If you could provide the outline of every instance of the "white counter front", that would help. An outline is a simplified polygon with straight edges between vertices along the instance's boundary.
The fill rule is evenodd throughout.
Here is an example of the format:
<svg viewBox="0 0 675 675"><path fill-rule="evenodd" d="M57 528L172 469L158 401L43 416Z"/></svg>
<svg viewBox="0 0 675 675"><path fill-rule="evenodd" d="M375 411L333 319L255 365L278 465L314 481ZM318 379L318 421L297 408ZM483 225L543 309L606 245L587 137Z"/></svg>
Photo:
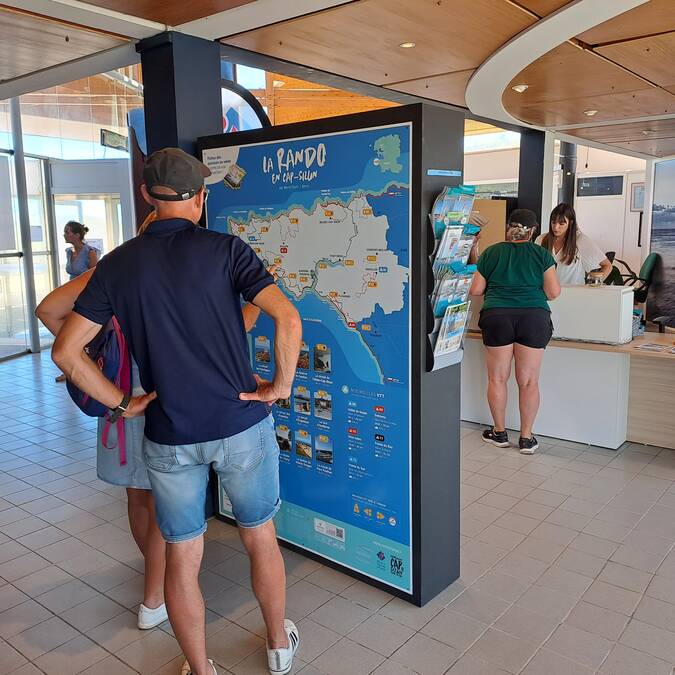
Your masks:
<svg viewBox="0 0 675 675"><path fill-rule="evenodd" d="M533 433L617 450L626 440L627 431L630 367L630 354L626 351L605 351L597 344L593 350L582 344L576 349L571 342L562 347L550 346L546 349L540 379L541 405ZM487 376L484 356L485 352L480 336L468 336L465 340L461 382L461 416L463 420L490 425L492 420L486 398ZM518 390L513 373L508 386L508 398L506 425L509 429L519 430Z"/></svg>

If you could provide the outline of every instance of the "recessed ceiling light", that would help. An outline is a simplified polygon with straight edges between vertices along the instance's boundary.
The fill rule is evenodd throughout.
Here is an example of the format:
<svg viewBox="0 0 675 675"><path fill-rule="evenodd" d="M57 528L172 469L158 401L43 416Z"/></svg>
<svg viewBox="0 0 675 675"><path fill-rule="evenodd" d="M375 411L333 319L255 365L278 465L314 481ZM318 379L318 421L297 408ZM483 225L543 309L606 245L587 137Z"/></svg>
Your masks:
<svg viewBox="0 0 675 675"><path fill-rule="evenodd" d="M599 111L594 109L584 110L584 114L588 116L595 116Z"/></svg>
<svg viewBox="0 0 675 675"><path fill-rule="evenodd" d="M641 131L643 135L648 135L656 132L652 129L646 129Z"/></svg>
<svg viewBox="0 0 675 675"><path fill-rule="evenodd" d="M286 85L284 81L277 80L273 80L273 87L276 88L280 88Z"/></svg>
<svg viewBox="0 0 675 675"><path fill-rule="evenodd" d="M526 84L520 84L512 86L514 87L511 88L518 93L523 93L530 87Z"/></svg>
<svg viewBox="0 0 675 675"><path fill-rule="evenodd" d="M399 45L399 47L404 49L408 49L416 47L416 43L414 42L404 42Z"/></svg>

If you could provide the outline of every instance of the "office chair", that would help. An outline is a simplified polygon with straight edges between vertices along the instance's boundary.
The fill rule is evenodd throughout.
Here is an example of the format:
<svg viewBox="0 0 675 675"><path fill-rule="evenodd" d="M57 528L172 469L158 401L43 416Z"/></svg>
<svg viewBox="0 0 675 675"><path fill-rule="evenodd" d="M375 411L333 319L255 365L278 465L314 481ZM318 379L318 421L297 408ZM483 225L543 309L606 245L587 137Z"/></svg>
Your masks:
<svg viewBox="0 0 675 675"><path fill-rule="evenodd" d="M635 273L626 262L615 258L615 252L606 252L607 259L613 264L612 270L605 280L605 284L634 286L635 295L635 303L646 303L648 292L653 280L655 270L660 257L657 253L653 252L649 254L643 263L638 274ZM622 274L617 264L621 265L625 268L627 273Z"/></svg>

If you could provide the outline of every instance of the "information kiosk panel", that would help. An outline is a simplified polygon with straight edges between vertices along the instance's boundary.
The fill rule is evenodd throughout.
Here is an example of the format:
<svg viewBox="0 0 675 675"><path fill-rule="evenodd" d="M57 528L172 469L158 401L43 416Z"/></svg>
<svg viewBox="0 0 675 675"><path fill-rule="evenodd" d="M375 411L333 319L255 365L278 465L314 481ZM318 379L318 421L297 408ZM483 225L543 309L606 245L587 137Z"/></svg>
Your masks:
<svg viewBox="0 0 675 675"><path fill-rule="evenodd" d="M415 133L420 138L422 105L406 109L200 139L201 157L213 173L207 180L207 227L244 239L268 266L275 265L279 286L299 311L303 325L303 342L291 396L273 407L280 458L282 506L275 520L279 538L304 551L418 603L424 598L414 579L419 576L419 545L416 550L415 520L420 518L419 427L420 377L428 361L426 332L422 340L420 329L426 322L426 223L421 217L420 154L415 148ZM269 380L275 371L274 323L262 314L249 336L251 366L258 376ZM217 512L224 517L232 517L226 494L219 488Z"/></svg>

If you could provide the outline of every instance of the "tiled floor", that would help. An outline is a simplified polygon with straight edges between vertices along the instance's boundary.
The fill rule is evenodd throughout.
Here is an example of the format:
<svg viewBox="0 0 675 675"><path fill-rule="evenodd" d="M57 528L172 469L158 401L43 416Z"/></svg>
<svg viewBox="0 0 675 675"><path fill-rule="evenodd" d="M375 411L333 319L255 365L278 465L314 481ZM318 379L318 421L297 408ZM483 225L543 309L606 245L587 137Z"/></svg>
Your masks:
<svg viewBox="0 0 675 675"><path fill-rule="evenodd" d="M530 675L669 675L675 662L675 452L628 445L618 453L548 439L540 452L531 458L483 445L475 428L462 429L462 579L421 610L294 554L285 553L289 571L288 614L298 622L302 640L296 672L357 675L362 673L484 675L508 673ZM128 532L123 492L96 480L92 422L74 411L46 355L0 363L0 675L75 674L178 673L183 658L167 624L146 634L135 629L134 611L141 599L141 560ZM247 564L234 529L215 521L210 525L202 582L208 608L208 647L222 673L246 674L265 673L261 618L250 589Z"/></svg>

